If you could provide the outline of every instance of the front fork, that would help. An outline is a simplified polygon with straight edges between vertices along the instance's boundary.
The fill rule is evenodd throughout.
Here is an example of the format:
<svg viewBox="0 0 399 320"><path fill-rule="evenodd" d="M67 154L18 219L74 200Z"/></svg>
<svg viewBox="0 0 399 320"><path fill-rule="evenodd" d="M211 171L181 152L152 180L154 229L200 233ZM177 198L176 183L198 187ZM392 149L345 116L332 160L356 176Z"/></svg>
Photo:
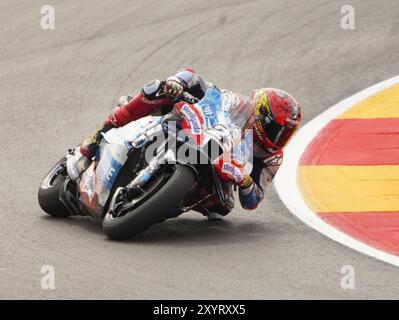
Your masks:
<svg viewBox="0 0 399 320"><path fill-rule="evenodd" d="M146 167L140 171L137 175L127 186L127 191L139 190L155 175L159 172L162 164L165 164L172 160L175 160L175 157L172 151L170 150L165 151L166 144L169 140L165 140L158 149L160 152L156 156L151 159Z"/></svg>

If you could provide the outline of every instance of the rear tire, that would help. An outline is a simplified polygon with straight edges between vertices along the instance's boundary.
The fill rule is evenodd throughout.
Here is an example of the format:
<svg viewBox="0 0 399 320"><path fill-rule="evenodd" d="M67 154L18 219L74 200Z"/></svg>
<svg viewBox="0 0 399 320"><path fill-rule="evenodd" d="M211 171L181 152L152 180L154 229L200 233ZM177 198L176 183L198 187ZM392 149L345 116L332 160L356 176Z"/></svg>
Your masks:
<svg viewBox="0 0 399 320"><path fill-rule="evenodd" d="M152 197L135 209L118 218L113 218L109 211L105 216L103 223L103 229L105 233L110 239L117 240L124 240L132 237L144 231L154 224L166 220L169 211L175 209L179 202L189 193L195 182L195 177L193 171L187 167L177 164L175 170L169 179Z"/></svg>
<svg viewBox="0 0 399 320"><path fill-rule="evenodd" d="M64 218L69 216L70 214L60 200L59 197L60 192L64 185L65 177L60 174L56 175L56 173L66 160L65 156L53 167L45 177L42 182L39 189L38 194L38 199L40 207L49 215L53 217L60 218Z"/></svg>

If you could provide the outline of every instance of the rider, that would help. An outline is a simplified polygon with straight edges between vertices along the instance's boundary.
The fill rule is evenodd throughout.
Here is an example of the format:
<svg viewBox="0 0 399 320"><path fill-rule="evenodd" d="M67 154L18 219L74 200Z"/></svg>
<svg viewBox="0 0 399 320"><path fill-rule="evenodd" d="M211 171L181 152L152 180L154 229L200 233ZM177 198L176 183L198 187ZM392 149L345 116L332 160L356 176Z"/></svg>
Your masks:
<svg viewBox="0 0 399 320"><path fill-rule="evenodd" d="M270 88L254 90L251 100L243 95L233 94L233 102L235 109L240 109L253 114L247 116L251 121L250 126L253 130L254 139L253 162L253 168L250 175L245 175L241 181L235 183L239 188L239 198L243 209L254 210L262 200L266 189L273 179L283 160L283 148L289 139L298 127L301 117L301 108L297 101L289 94L283 90ZM120 97L118 106L101 127L81 145L80 151L83 156L89 159L94 157L102 138L102 134L112 128L123 126L130 122L151 114L163 115L171 111L174 104L174 98L181 96L183 92L187 92L199 99L203 97L207 88L211 84L203 80L194 70L186 68L178 71L175 75L168 78L164 81L155 80L145 85L139 94ZM161 88L166 95L158 96Z"/></svg>

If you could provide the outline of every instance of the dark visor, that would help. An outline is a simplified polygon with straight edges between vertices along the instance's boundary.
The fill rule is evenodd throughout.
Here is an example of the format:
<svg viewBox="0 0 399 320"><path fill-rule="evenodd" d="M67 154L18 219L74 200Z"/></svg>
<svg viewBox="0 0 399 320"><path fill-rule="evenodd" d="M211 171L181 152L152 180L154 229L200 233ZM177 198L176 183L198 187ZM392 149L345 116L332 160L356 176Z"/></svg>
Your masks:
<svg viewBox="0 0 399 320"><path fill-rule="evenodd" d="M291 136L292 132L292 129L290 129L281 125L275 121L270 121L268 124L265 120L264 123L264 130L266 135L271 142L276 145L281 147L284 146Z"/></svg>

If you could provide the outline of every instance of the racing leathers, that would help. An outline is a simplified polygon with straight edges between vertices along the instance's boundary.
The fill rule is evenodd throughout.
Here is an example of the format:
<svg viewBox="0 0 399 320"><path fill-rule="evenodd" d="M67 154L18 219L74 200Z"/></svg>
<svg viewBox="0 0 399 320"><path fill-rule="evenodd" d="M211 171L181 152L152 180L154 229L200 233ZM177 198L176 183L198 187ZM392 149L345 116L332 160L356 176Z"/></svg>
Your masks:
<svg viewBox="0 0 399 320"><path fill-rule="evenodd" d="M180 94L179 90L180 86L185 91L197 98L201 99L205 94L207 87L213 84L206 82L193 69L181 69L173 76L166 79L166 81L155 80L145 85L138 94L121 98L117 108L109 116L101 128L100 128L81 145L80 152L87 158L91 158L95 156L100 142L102 138L102 134L113 128L121 127L135 120L148 115L163 115L168 113L173 109L174 101L170 96L160 95L160 92L166 91L164 86L172 84L170 90L175 94ZM283 151L271 149L265 150L253 139L253 167L250 175L244 176L244 180L235 183L239 186L239 196L240 202L243 208L249 210L255 209L262 200L266 189L272 181L282 162L283 158ZM252 102L248 97L227 91L223 91L228 101L228 110L232 118L239 119L241 130L250 129L253 121L254 109Z"/></svg>

